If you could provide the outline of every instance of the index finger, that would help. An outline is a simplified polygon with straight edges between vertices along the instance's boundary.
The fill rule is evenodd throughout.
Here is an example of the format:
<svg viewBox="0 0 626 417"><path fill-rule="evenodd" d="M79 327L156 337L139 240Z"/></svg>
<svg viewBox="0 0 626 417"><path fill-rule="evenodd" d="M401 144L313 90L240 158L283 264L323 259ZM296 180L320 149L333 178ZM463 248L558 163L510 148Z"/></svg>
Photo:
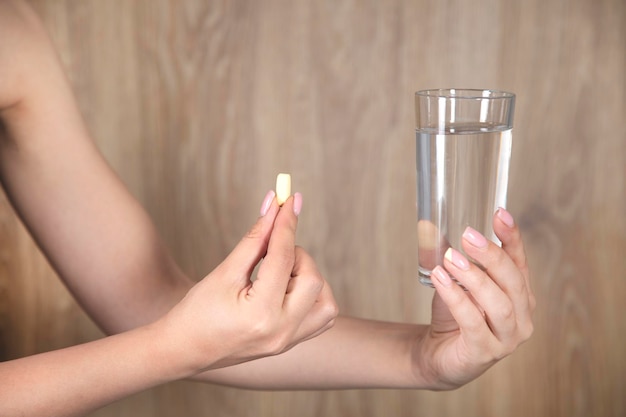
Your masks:
<svg viewBox="0 0 626 417"><path fill-rule="evenodd" d="M291 277L294 266L295 258L295 236L297 225L297 217L294 211L294 200L302 197L298 194L292 196L284 203L276 217L271 235L269 241L267 253L258 271L257 278L253 283L252 290L262 297L275 300L281 307L286 293L288 284Z"/></svg>

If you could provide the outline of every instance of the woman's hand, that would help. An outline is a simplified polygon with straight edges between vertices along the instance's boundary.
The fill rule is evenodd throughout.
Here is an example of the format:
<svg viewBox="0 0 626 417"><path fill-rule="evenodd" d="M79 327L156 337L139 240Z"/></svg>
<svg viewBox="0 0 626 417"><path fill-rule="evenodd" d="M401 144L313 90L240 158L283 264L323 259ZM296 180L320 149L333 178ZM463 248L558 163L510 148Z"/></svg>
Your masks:
<svg viewBox="0 0 626 417"><path fill-rule="evenodd" d="M520 233L510 214L503 209L499 209L494 217L494 231L503 244L501 248L486 239L476 231L468 228L463 236L463 250L474 260L483 266L484 270L470 262L460 253L452 249L446 253L445 270L440 265L433 270L433 283L436 289L432 307L432 322L427 332L418 340L413 351L415 372L422 380L429 381L428 385L435 390L456 388L474 379L498 361L513 352L518 346L529 338L533 332L532 313L535 307L535 298L530 287L529 272ZM452 281L452 275L467 291Z"/></svg>
<svg viewBox="0 0 626 417"><path fill-rule="evenodd" d="M337 307L329 287L318 271L314 262L304 250L295 246L295 237L297 218L293 207L301 205L301 197L298 193L279 208L272 191L264 202L265 212L223 263L190 290L183 300L170 311L163 320L168 330L166 334L179 345L181 353L193 360L193 365L198 371L232 365L261 357L279 354L301 342L321 334L332 326L337 315ZM251 280L253 269L261 262L256 279ZM219 359L207 364L207 357Z"/></svg>

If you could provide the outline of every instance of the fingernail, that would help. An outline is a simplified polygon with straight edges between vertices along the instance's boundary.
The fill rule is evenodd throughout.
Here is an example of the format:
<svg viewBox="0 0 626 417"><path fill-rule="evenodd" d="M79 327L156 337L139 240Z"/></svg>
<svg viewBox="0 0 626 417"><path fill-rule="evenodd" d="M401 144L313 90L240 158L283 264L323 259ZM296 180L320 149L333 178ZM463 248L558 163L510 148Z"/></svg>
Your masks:
<svg viewBox="0 0 626 417"><path fill-rule="evenodd" d="M445 253L444 257L454 265L459 268L463 270L469 270L470 266L469 262L461 253L456 250L452 248L448 248L448 249Z"/></svg>
<svg viewBox="0 0 626 417"><path fill-rule="evenodd" d="M497 210L496 214L500 220L508 226L508 227L513 228L514 226L514 220L511 214L505 209L501 207Z"/></svg>
<svg viewBox="0 0 626 417"><path fill-rule="evenodd" d="M463 236L469 243L478 248L482 249L486 248L488 244L487 240L484 236L474 229L468 226L464 231Z"/></svg>
<svg viewBox="0 0 626 417"><path fill-rule="evenodd" d="M275 192L271 189L266 195L261 206L260 212L261 216L265 216L271 206L273 200L275 196Z"/></svg>
<svg viewBox="0 0 626 417"><path fill-rule="evenodd" d="M293 207L294 213L297 217L300 214L302 207L303 202L301 193L297 192L293 195L294 200L293 203Z"/></svg>
<svg viewBox="0 0 626 417"><path fill-rule="evenodd" d="M453 283L449 275L445 272L443 268L439 266L437 266L433 269L432 274L434 275L438 282L440 282L443 286L448 288L452 286Z"/></svg>

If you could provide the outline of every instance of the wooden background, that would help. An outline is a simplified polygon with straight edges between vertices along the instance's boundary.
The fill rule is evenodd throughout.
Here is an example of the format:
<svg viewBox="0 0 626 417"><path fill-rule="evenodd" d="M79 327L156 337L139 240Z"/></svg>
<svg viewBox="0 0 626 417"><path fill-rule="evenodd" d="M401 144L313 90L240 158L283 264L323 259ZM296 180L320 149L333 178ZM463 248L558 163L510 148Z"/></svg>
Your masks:
<svg viewBox="0 0 626 417"><path fill-rule="evenodd" d="M32 0L58 47L90 129L103 153L148 211L182 267L199 279L225 256L256 217L261 200L280 171L292 172L294 185L306 198L297 240L311 252L332 285L343 313L385 320L427 322L432 292L416 283L413 91L435 87L483 87L510 90L518 93L509 204L524 233L538 301L535 335L527 344L476 381L454 392L384 391L261 393L181 381L154 389L102 409L92 416L552 416L626 416L626 221L626 138L623 125L626 114L626 8L624 0L360 1ZM86 341L102 336L68 295L2 197L0 206L0 359L5 360Z"/></svg>

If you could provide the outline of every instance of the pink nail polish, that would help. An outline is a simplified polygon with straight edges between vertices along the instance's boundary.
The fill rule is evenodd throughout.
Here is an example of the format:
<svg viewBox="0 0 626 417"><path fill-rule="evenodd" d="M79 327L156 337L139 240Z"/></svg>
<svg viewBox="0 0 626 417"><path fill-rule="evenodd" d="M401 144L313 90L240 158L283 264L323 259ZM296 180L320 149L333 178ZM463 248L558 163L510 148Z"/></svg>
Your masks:
<svg viewBox="0 0 626 417"><path fill-rule="evenodd" d="M447 288L451 287L453 283L450 277L441 266L437 266L433 269L432 274L434 275L438 282L440 282L443 286Z"/></svg>
<svg viewBox="0 0 626 417"><path fill-rule="evenodd" d="M463 233L463 238L467 240L471 244L476 247L482 249L487 247L488 243L487 239L484 236L474 229L468 226Z"/></svg>
<svg viewBox="0 0 626 417"><path fill-rule="evenodd" d="M500 207L496 212L496 214L500 220L508 226L508 227L513 228L515 223L513 218L511 214L506 210L504 208Z"/></svg>
<svg viewBox="0 0 626 417"><path fill-rule="evenodd" d="M461 253L456 250L452 248L448 248L448 249L445 253L444 257L450 262L457 267L463 270L469 270L470 266L469 262Z"/></svg>
<svg viewBox="0 0 626 417"><path fill-rule="evenodd" d="M261 206L260 212L261 216L265 216L269 210L270 207L275 196L275 192L271 189L266 195Z"/></svg>
<svg viewBox="0 0 626 417"><path fill-rule="evenodd" d="M300 213L302 208L303 201L301 193L297 192L293 195L294 200L293 203L293 207L294 213L297 217Z"/></svg>

